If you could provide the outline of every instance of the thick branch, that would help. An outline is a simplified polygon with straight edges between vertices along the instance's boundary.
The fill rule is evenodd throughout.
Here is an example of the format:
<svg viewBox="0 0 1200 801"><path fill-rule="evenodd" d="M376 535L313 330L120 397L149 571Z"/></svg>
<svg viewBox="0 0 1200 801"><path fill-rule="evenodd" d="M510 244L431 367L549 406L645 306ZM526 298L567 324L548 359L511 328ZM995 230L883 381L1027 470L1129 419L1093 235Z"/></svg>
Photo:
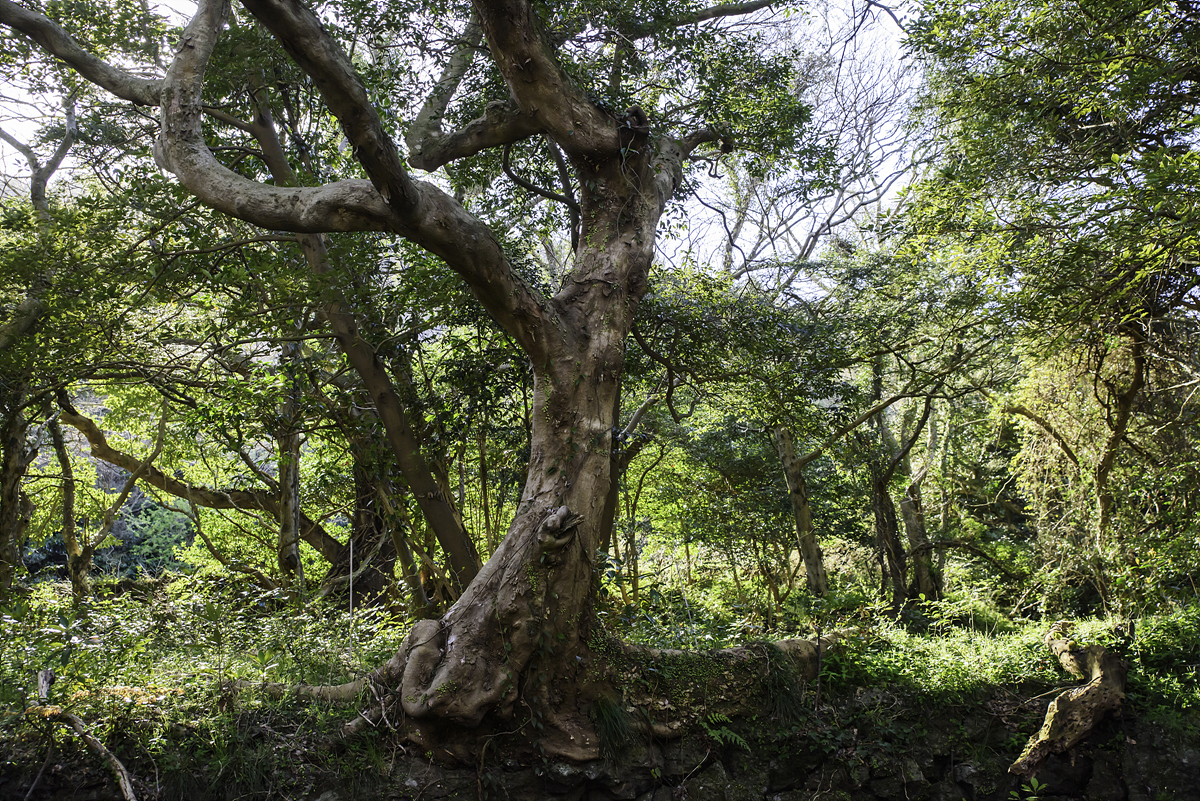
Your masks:
<svg viewBox="0 0 1200 801"><path fill-rule="evenodd" d="M496 101L487 105L483 116L469 122L462 128L449 134L431 133L414 146L410 143L409 163L420 170L432 171L452 161L473 155L485 149L526 139L541 130L534 116L518 109L510 103Z"/></svg>
<svg viewBox="0 0 1200 801"><path fill-rule="evenodd" d="M181 45L162 85L162 130L155 154L161 165L175 173L186 188L206 205L264 228L308 232L388 229L392 216L386 202L368 181L358 180L339 181L319 188L274 188L240 176L217 162L206 144L201 125L203 111L202 80L205 67L224 22L224 4L216 0L204 0L183 34Z"/></svg>
<svg viewBox="0 0 1200 801"><path fill-rule="evenodd" d="M745 15L774 5L778 0L755 0L751 2L723 4L692 12L685 12L667 20L656 20L622 30L622 34L632 39L643 38L670 28L676 28L720 18Z"/></svg>
<svg viewBox="0 0 1200 801"><path fill-rule="evenodd" d="M396 209L411 210L419 201L417 189L407 173L395 144L387 132L348 56L309 9L295 0L243 0L242 5L272 33L296 63L312 77L326 104L339 120L356 156L385 202Z"/></svg>
<svg viewBox="0 0 1200 801"><path fill-rule="evenodd" d="M547 133L569 154L578 158L602 158L619 153L620 143L616 120L593 104L560 66L533 6L528 0L474 0L474 6L494 60L519 108L536 119L539 128Z"/></svg>
<svg viewBox="0 0 1200 801"><path fill-rule="evenodd" d="M545 299L516 274L491 230L445 193L431 185L410 180L341 50L310 12L298 10L284 0L250 0L247 5L269 17L266 23L311 75L355 145L355 153L375 182L345 180L317 188L284 188L268 186L243 177L222 166L209 152L201 129L203 73L224 20L218 0L203 0L184 33L183 43L163 83L162 134L156 154L205 205L265 228L307 233L391 229L442 258L470 284L485 307L537 362L545 356L545 345L556 341L544 332ZM278 19L266 13L279 10Z"/></svg>
<svg viewBox="0 0 1200 801"><path fill-rule="evenodd" d="M137 78L112 66L88 52L55 23L42 14L22 8L9 0L0 0L0 23L18 32L41 47L45 51L66 63L87 80L122 98L141 105L156 106L159 102L160 81Z"/></svg>
<svg viewBox="0 0 1200 801"><path fill-rule="evenodd" d="M538 131L537 121L532 115L523 112L510 102L495 101L487 105L483 116L473 120L461 129L448 134L444 133L441 124L446 109L467 70L482 39L482 30L474 14L464 32L463 39L418 114L406 137L410 164L419 169L433 171L451 161L472 155L487 148L510 143L529 137Z"/></svg>
<svg viewBox="0 0 1200 801"><path fill-rule="evenodd" d="M31 330L35 325L45 309L45 302L34 294L23 299L14 310L12 318L2 326L0 326L0 352L6 350Z"/></svg>

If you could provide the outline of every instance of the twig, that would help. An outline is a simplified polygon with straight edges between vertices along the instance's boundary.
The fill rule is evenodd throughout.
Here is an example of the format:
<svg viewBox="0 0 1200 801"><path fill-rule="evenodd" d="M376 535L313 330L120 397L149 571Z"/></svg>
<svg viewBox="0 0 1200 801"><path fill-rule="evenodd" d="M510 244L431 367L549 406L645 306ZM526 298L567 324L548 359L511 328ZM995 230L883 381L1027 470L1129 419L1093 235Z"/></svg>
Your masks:
<svg viewBox="0 0 1200 801"><path fill-rule="evenodd" d="M48 727L47 732L50 742L44 762L29 788L24 798L24 801L29 801L43 776L46 769L50 763L56 751L56 739L54 735L53 729Z"/></svg>

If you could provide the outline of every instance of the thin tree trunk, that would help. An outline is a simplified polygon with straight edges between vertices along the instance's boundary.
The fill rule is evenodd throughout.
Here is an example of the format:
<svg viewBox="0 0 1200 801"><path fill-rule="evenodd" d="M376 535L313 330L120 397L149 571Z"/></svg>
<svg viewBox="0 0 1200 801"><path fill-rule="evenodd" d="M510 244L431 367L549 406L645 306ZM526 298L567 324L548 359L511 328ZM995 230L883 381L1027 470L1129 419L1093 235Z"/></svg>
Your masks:
<svg viewBox="0 0 1200 801"><path fill-rule="evenodd" d="M818 596L824 596L828 591L828 582L821 549L813 531L812 519L806 483L803 474L803 469L796 455L794 437L789 427L779 425L774 428L774 436L777 452L782 462L797 534L797 544L805 566L807 584L809 592Z"/></svg>
<svg viewBox="0 0 1200 801"><path fill-rule="evenodd" d="M908 544L913 566L915 595L927 601L934 601L941 597L941 579L933 565L934 555L928 537L925 512L921 494L921 487L929 471L929 467L935 457L938 443L938 432L937 419L931 405L928 423L929 439L924 462L915 475L912 475L900 502L900 510L906 531ZM906 473L912 473L906 457L904 467Z"/></svg>
<svg viewBox="0 0 1200 801"><path fill-rule="evenodd" d="M28 467L36 455L37 449L27 442L28 423L23 403L26 389L22 385L6 393L3 425L0 429L0 593L6 593L11 588L21 564L21 550L29 517L23 512L29 503L20 487Z"/></svg>
<svg viewBox="0 0 1200 801"><path fill-rule="evenodd" d="M285 374L285 398L280 409L281 424L276 436L279 491L280 495L278 521L277 560L280 575L286 585L290 585L302 595L304 591L304 571L300 552L301 530L300 478L301 434L297 427L298 403L298 389L295 362L299 355L299 342L287 342L282 345L280 368Z"/></svg>
<svg viewBox="0 0 1200 801"><path fill-rule="evenodd" d="M394 565L399 555L395 543L397 533L390 529L402 523L390 505L380 508L392 490L378 477L385 471L369 457L371 450L363 445L355 448L355 458L352 470L356 505L351 516L350 539L352 546L345 548L343 556L331 565L322 582L321 596L336 594L357 608L383 602L395 586Z"/></svg>
<svg viewBox="0 0 1200 801"><path fill-rule="evenodd" d="M421 452L419 438L413 429L395 386L374 350L360 335L358 324L336 286L330 286L324 304L326 317L344 355L359 375L373 401L400 469L413 492L418 504L451 561L460 592L478 572L479 559L472 540L444 490L436 479L430 465ZM277 183L290 186L297 184L297 178L282 148L263 85L254 88L255 119L248 128L260 145L266 163ZM298 234L297 239L314 274L325 277L337 271L331 262L324 236L315 234Z"/></svg>
<svg viewBox="0 0 1200 801"><path fill-rule="evenodd" d="M390 521L388 527L402 573L401 578L409 592L409 608L415 619L435 618L439 610L426 593L421 578L420 567L416 564L406 533L411 531L411 522L404 502L392 505L389 499L391 495L381 485L377 485L380 501L388 509Z"/></svg>
<svg viewBox="0 0 1200 801"><path fill-rule="evenodd" d="M487 418L486 411L481 417L479 429L477 433L478 468L478 476L480 492L480 504L483 515L483 528L489 554L494 551L496 546L495 533L492 528L490 507L489 486L486 439Z"/></svg>
<svg viewBox="0 0 1200 801"><path fill-rule="evenodd" d="M886 588L890 582L893 608L902 608L907 598L907 572L905 554L899 538L896 510L882 472L877 464L873 461L871 467L872 491L872 503L876 527L877 545L882 555L881 567L884 568L883 587L886 598Z"/></svg>
<svg viewBox="0 0 1200 801"><path fill-rule="evenodd" d="M68 559L68 576L71 582L74 601L79 602L90 597L90 586L89 575L91 564L90 558L83 562L84 549L79 540L76 530L75 510L76 488L73 470L59 421L53 418L49 424L53 446L58 460L62 477L62 537Z"/></svg>

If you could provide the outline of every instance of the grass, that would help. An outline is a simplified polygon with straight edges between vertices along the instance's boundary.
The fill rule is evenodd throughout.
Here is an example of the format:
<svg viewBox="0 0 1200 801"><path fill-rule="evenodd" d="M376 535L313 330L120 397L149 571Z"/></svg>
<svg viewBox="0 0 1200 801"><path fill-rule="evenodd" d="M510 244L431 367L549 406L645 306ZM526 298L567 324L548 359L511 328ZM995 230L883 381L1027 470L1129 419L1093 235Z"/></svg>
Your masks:
<svg viewBox="0 0 1200 801"><path fill-rule="evenodd" d="M230 690L229 680L322 683L341 682L377 666L400 648L411 621L376 611L359 611L352 622L345 610L322 602L300 607L232 581L199 582L195 578L149 581L119 593L101 586L101 598L75 609L66 584L38 583L27 596L0 609L0 736L5 752L39 764L45 752L45 732L21 713L34 700L36 671L50 666L60 675L49 699L83 718L112 749L131 760L135 773L157 775L167 796L171 782L199 782L206 787L238 786L249 797L268 796L282 775L303 786L327 774L368 777L386 769L385 747L372 738L336 753L317 746L346 719L345 709ZM919 704L972 704L993 688L1004 686L1026 697L1073 683L1053 662L1042 643L1047 622L1007 621L980 627L995 610L952 600L922 616L896 617L877 608L839 604L835 597L829 603L796 612L792 627L762 633L768 638L811 635L812 622L849 630L839 650L824 659L822 688L831 697L871 686L921 699ZM1082 643L1100 642L1129 660L1128 706L1194 736L1200 699L1200 605L1165 610L1138 620L1133 638L1124 619L1080 620L1072 636ZM738 642L739 617L715 614L703 604L682 605L682 597L663 594L631 621L612 614L606 623L618 636L707 648ZM593 712L606 736L606 756L616 760L629 738L624 709L601 700ZM780 721L798 716L791 708L775 710ZM772 686L772 697L794 701L781 687ZM788 683L788 675L768 675L768 683ZM80 763L95 762L80 752Z"/></svg>

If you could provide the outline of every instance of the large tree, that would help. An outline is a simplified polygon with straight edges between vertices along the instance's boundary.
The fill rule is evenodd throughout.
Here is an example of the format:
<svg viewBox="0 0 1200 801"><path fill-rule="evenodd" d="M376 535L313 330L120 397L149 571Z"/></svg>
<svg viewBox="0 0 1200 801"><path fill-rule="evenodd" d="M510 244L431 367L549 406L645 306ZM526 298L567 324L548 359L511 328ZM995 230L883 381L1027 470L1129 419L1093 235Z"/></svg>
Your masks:
<svg viewBox="0 0 1200 801"><path fill-rule="evenodd" d="M70 35L74 19L52 20L32 6L0 0L0 22L26 46L31 43L120 99L161 110L154 159L201 203L264 230L294 232L313 274L324 277L323 316L372 399L401 472L466 590L442 619L418 622L402 650L375 675L395 687L408 716L474 725L491 714L509 718L519 705L537 720L548 751L585 758L597 753L586 715L586 688L594 655L589 644L591 572L609 484L626 338L648 281L660 219L689 174L689 160L705 149L710 159L739 145L779 155L796 144L805 109L799 104L783 21L770 0L707 7L694 3L542 4L519 0L452 5L387 4L354 21L364 41L334 26L363 11L328 2L316 10L294 0L244 0L235 17L227 1L201 0L160 79L149 55L137 71L108 64ZM339 283L354 253L327 235L363 231L387 232L444 261L529 359L535 379L528 476L508 535L478 573L470 538L420 450L394 376L361 332L359 314ZM511 220L481 203L469 211L472 182L496 177L497 149L504 172L520 185L567 208L561 240L573 243L556 292L532 281L506 237ZM354 160L329 156L313 167L271 117L269 73L252 61L265 30L315 86L324 108L301 109L296 116L333 114ZM270 174L223 163L210 143L219 125L243 131ZM430 65L412 31L429 27L447 32L442 64ZM410 167L459 175L459 193L413 178ZM525 155L527 174L555 176L561 185L553 192L517 175L513 157ZM440 69L421 106L391 92L412 88ZM240 69L251 78L232 88L227 76ZM407 162L394 136L406 128ZM415 45L388 50L389 37ZM249 91L250 104L229 98Z"/></svg>

